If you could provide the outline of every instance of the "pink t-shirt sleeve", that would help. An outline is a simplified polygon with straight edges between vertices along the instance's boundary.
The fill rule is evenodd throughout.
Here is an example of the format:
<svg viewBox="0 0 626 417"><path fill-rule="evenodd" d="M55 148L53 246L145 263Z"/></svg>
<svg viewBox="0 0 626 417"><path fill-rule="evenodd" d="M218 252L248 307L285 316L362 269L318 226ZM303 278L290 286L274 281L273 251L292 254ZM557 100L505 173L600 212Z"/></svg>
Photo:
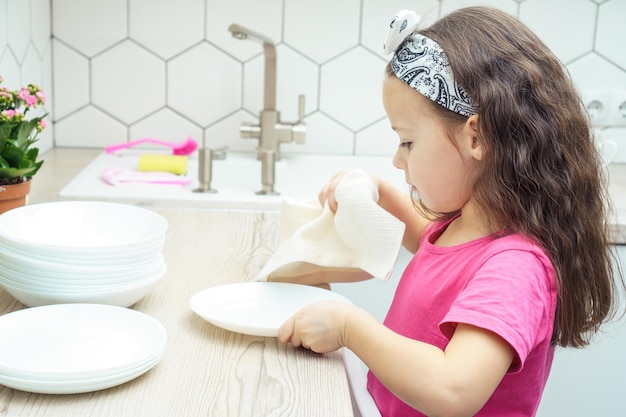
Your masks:
<svg viewBox="0 0 626 417"><path fill-rule="evenodd" d="M522 368L529 353L537 343L551 333L553 328L551 317L552 306L550 273L547 273L545 255L532 251L511 249L499 252L487 260L480 268L465 288L460 293L439 325L442 332L447 338L451 337L458 323L468 324L494 332L508 342L516 352L516 357L509 372L517 372Z"/></svg>

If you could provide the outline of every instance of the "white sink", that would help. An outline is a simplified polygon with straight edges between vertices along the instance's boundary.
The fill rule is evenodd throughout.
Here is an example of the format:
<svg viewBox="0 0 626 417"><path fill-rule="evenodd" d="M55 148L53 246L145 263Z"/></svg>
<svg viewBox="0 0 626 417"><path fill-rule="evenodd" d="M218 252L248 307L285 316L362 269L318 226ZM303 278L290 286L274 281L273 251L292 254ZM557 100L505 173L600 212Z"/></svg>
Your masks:
<svg viewBox="0 0 626 417"><path fill-rule="evenodd" d="M261 188L261 164L256 158L256 154L229 152L224 160L213 160L211 188L218 190L215 194L193 192L198 186L198 161L196 152L189 157L187 176L193 181L189 186L144 184L137 183L112 186L107 184L100 179L100 174L105 168L114 167L132 170L137 169L139 157L142 153L160 153L156 151L128 150L115 154L102 153L61 190L60 197L71 199L123 201L131 204L152 205L188 206L225 209L260 210L279 210L282 198L286 196L303 201L315 199L319 190L334 173L341 169L357 169L386 178L400 187L406 187L403 173L392 166L390 156L350 156L297 154L283 155L282 159L276 163L276 179L275 190L281 194L277 196L255 195Z"/></svg>

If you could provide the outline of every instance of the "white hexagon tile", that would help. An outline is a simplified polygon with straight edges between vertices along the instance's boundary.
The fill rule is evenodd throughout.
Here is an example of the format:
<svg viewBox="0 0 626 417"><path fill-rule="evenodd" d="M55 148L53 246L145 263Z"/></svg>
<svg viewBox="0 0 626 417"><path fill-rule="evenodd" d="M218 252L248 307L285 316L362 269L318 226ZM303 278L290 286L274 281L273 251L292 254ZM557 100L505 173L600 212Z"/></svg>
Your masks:
<svg viewBox="0 0 626 417"><path fill-rule="evenodd" d="M184 0L170 1L134 0L129 2L129 36L139 44L149 50L166 59L178 54L196 44L204 36L204 0Z"/></svg>
<svg viewBox="0 0 626 417"><path fill-rule="evenodd" d="M311 1L285 0L285 12L284 41L304 55L321 64L333 58L357 45L359 41L360 13L360 0L325 0Z"/></svg>
<svg viewBox="0 0 626 417"><path fill-rule="evenodd" d="M337 57L322 66L320 96L320 110L340 123L352 130L357 131L377 120L385 117L382 101L382 86L386 62L366 49L359 47Z"/></svg>
<svg viewBox="0 0 626 417"><path fill-rule="evenodd" d="M562 7L559 1L527 0L520 4L520 19L531 28L562 61L566 63L593 50L593 36L595 31L597 5L589 0L571 0L567 2L568 7ZM555 25L555 18L559 20Z"/></svg>
<svg viewBox="0 0 626 417"><path fill-rule="evenodd" d="M7 27L8 15L6 0L0 0L0 10L3 12L0 12L0 27L5 28ZM9 46L8 41L8 35L7 30L0 30L0 58L4 54L8 46ZM29 17L24 17L20 22L24 23L22 22ZM13 18L18 19L17 16L10 16ZM48 27L49 33L50 31Z"/></svg>
<svg viewBox="0 0 626 417"><path fill-rule="evenodd" d="M205 127L241 108L241 79L242 65L226 54L209 43L203 42L185 53L168 62L168 93L169 105L178 112L187 116L194 122L201 126Z"/></svg>
<svg viewBox="0 0 626 417"><path fill-rule="evenodd" d="M54 82L54 91L63 91L65 94L55 94L55 120L59 120L72 115L72 113L85 106L90 103L90 92L89 87L90 83L89 62L88 58L63 43L54 41L55 58L52 69L55 75Z"/></svg>
<svg viewBox="0 0 626 417"><path fill-rule="evenodd" d="M156 138L176 142L183 142L188 136L199 141L202 137L202 129L197 125L168 108L162 108L149 116L137 122L130 127L130 137L141 138Z"/></svg>
<svg viewBox="0 0 626 417"><path fill-rule="evenodd" d="M612 1L604 3L599 6L598 23L598 27L596 39L596 51L606 57L624 70L626 67L626 48L624 44L624 39L626 39L626 1L623 0L619 1Z"/></svg>
<svg viewBox="0 0 626 417"><path fill-rule="evenodd" d="M9 1L6 6L7 6L9 16L12 14L16 15L16 19L8 18L6 24L7 43L10 47L12 54L14 55L18 62L22 62L26 53L27 48L31 39L30 6L28 2L23 2ZM17 83L24 83L21 80ZM27 22L27 24L23 24L23 22Z"/></svg>
<svg viewBox="0 0 626 417"><path fill-rule="evenodd" d="M128 7L127 0L109 0L105 2L98 0L82 0L78 2L74 0L55 0L51 11L52 19L52 36L67 44L89 57L93 56L127 37L128 18L127 13Z"/></svg>
<svg viewBox="0 0 626 417"><path fill-rule="evenodd" d="M92 98L92 103L123 123L129 125L165 105L165 92L162 87L165 83L165 62L130 40L126 40L94 57L91 62Z"/></svg>
<svg viewBox="0 0 626 417"><path fill-rule="evenodd" d="M16 87L25 82L37 82L51 96L45 110L51 113L53 129L46 129L41 147L62 146L100 147L145 136L156 136L177 141L191 134L204 145L215 148L225 146L233 150L254 151L256 140L240 138L239 128L242 121L256 123L263 103L264 56L261 42L233 38L227 27L235 22L270 39L277 49L277 108L285 122L298 119L298 94L306 96L307 143L283 145L283 152L389 155L394 152L396 139L387 122L381 103L381 87L386 59L381 50L389 20L398 9L418 9L425 25L458 8L471 5L490 5L509 12L530 26L566 65L579 89L626 89L626 52L622 41L625 35L626 0L316 0L226 0L80 0L0 0L0 43L0 71L9 86ZM622 140L626 147L626 129L606 129L606 135Z"/></svg>
<svg viewBox="0 0 626 417"><path fill-rule="evenodd" d="M112 138L115 139L126 137L128 129L123 123L113 118L92 105L88 105L75 112L72 116L55 122L55 137L65 139L64 146L75 147L83 146L92 147L104 147L113 143Z"/></svg>
<svg viewBox="0 0 626 417"><path fill-rule="evenodd" d="M30 4L31 22L31 26L30 30L31 34L31 40L35 48L41 54L50 49L50 37L51 33L50 12L51 5L49 0L31 0Z"/></svg>

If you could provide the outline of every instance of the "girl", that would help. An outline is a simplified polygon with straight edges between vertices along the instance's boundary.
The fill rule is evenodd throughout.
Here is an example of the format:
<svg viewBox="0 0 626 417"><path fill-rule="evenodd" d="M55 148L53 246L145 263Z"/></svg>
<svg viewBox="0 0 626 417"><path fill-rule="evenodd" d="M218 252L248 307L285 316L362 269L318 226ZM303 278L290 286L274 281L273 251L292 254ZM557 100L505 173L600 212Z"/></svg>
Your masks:
<svg viewBox="0 0 626 417"><path fill-rule="evenodd" d="M607 229L608 222L602 166L581 101L561 63L533 33L514 18L496 9L473 7L458 10L424 30L411 34L416 15L404 12L392 22L391 50L395 51L384 80L383 101L392 128L400 138L393 164L404 171L412 190L412 199L383 180L374 178L380 194L379 204L407 224L403 244L415 254L404 272L384 324L356 306L337 303L318 303L302 310L282 325L279 340L325 353L346 346L369 367L368 387L383 416L534 416L550 371L555 346L583 347L614 310L615 289ZM320 201L336 210L334 192L340 173L320 193Z"/></svg>

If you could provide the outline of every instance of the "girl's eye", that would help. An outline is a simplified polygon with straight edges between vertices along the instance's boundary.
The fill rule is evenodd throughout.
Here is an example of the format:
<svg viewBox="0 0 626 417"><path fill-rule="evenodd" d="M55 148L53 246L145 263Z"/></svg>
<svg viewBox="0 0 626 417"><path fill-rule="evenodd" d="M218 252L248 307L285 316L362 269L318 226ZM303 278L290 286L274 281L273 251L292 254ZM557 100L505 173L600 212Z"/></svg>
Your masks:
<svg viewBox="0 0 626 417"><path fill-rule="evenodd" d="M411 149L413 142L408 141L406 142L401 142L399 145L400 148L409 149Z"/></svg>

